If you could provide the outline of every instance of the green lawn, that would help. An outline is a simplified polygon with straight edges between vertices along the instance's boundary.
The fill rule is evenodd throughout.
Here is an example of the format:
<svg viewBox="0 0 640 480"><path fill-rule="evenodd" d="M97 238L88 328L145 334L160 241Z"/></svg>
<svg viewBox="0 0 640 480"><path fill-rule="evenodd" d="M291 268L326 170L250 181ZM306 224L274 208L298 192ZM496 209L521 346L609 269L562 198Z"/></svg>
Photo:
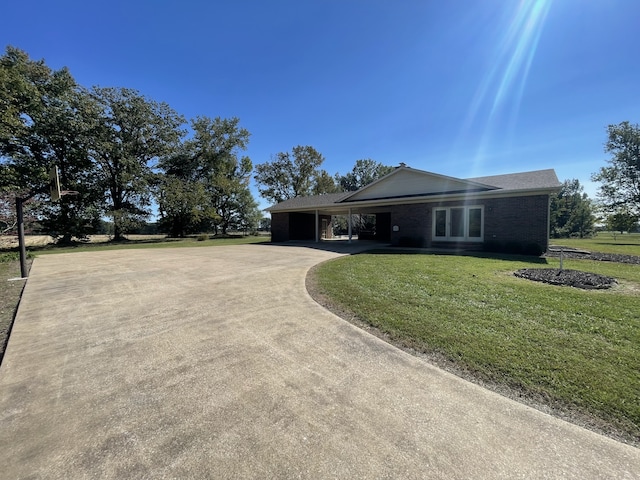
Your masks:
<svg viewBox="0 0 640 480"><path fill-rule="evenodd" d="M0 254L0 282L2 282L2 287L0 290L0 362L3 356L8 336L22 291L24 284L24 280L10 281L7 279L20 278L20 266L18 260L11 260L10 256Z"/></svg>
<svg viewBox="0 0 640 480"><path fill-rule="evenodd" d="M389 253L389 251L345 257L322 264L314 273L319 288L341 307L388 335L394 343L441 356L473 377L524 396L578 416L584 415L605 430L611 429L628 440L638 443L640 435L640 266L564 259L564 268L588 271L616 277L621 284L610 291L588 291L533 282L515 277L511 274L519 268L558 267L557 259L544 260L522 257L495 257Z"/></svg>
<svg viewBox="0 0 640 480"><path fill-rule="evenodd" d="M181 239L171 238L160 238L144 240L136 240L120 242L80 243L73 246L59 246L52 244L40 247L33 247L28 249L36 255L71 252L129 249L170 248L197 247L210 247L215 246L249 244L270 242L270 236L261 235L261 236L215 237L204 240L200 240L196 237L190 237Z"/></svg>
<svg viewBox="0 0 640 480"><path fill-rule="evenodd" d="M607 253L612 253L634 255L640 255L640 234L635 233L633 234L614 234L610 232L599 232L595 237L582 239L577 238L565 239L551 239L551 245L559 245L592 251Z"/></svg>

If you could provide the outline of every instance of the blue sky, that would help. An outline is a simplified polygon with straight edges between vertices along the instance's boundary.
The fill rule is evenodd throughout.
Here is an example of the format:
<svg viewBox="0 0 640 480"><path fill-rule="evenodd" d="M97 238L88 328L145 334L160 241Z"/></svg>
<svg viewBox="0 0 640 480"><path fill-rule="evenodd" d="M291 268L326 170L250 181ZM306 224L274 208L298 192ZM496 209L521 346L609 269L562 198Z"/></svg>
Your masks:
<svg viewBox="0 0 640 480"><path fill-rule="evenodd" d="M304 0L64 1L21 0L4 3L0 44L17 46L56 69L66 65L79 84L135 88L147 97L166 102L184 116L237 117L252 134L247 154L256 165L296 145L312 145L326 157L323 167L331 174L348 172L357 159L370 158L391 166L404 162L411 167L462 178L549 168L554 168L560 180L578 178L592 197L597 187L588 180L605 162L606 126L626 120L640 122L640 64L638 60L640 2L635 0Z"/></svg>

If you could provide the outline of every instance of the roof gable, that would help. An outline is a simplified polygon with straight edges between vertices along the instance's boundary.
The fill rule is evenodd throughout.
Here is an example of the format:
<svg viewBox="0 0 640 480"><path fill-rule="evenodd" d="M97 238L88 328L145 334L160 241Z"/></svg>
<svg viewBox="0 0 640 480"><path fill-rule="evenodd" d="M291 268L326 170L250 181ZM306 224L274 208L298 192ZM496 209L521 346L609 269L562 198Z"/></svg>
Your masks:
<svg viewBox="0 0 640 480"><path fill-rule="evenodd" d="M464 180L405 167L399 167L390 173L342 199L341 202L348 202L366 200L398 198L412 196L433 195L485 191L496 189L496 187L469 180Z"/></svg>

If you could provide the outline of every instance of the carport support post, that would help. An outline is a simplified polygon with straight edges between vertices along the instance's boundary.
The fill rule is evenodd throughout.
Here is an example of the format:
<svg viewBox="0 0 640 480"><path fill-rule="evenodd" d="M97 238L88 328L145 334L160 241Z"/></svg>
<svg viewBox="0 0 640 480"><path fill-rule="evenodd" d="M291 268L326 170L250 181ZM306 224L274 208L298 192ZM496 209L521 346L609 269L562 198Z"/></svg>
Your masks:
<svg viewBox="0 0 640 480"><path fill-rule="evenodd" d="M352 239L352 210L353 209L349 208L348 217L348 233L349 243L351 243Z"/></svg>
<svg viewBox="0 0 640 480"><path fill-rule="evenodd" d="M318 226L319 220L319 213L317 209L315 211L315 242L319 242L319 224Z"/></svg>

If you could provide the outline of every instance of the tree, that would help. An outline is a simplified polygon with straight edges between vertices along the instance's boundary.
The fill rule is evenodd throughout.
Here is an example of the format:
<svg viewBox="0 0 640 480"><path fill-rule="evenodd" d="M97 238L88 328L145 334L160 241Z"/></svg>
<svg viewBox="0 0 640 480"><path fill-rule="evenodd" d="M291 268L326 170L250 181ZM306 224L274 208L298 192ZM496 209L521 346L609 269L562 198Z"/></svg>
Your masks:
<svg viewBox="0 0 640 480"><path fill-rule="evenodd" d="M586 193L583 192L584 188L577 179L573 179L564 181L559 193L551 196L550 209L550 227L552 238L568 237L575 234L580 236L580 238L591 235L594 230L594 218L592 204Z"/></svg>
<svg viewBox="0 0 640 480"><path fill-rule="evenodd" d="M313 195L319 195L331 193L336 193L341 191L339 186L331 175L325 170L319 170L315 177L314 183L312 191Z"/></svg>
<svg viewBox="0 0 640 480"><path fill-rule="evenodd" d="M619 231L621 234L625 232L632 232L638 225L639 217L633 214L627 210L622 209L617 212L612 214L607 217L607 229L614 232Z"/></svg>
<svg viewBox="0 0 640 480"><path fill-rule="evenodd" d="M239 153L247 148L250 134L246 129L240 127L238 118L225 119L217 118L199 117L191 121L193 136L184 141L176 153L162 160L160 164L166 175L199 187L205 194L199 197L196 211L205 212L204 216L193 215L194 210L183 210L182 218L174 217L174 222L180 222L182 232L198 227L207 229L211 226L217 234L219 227L224 235L231 227L238 228L249 211L257 206L249 189L250 176L253 166L248 156L241 157Z"/></svg>
<svg viewBox="0 0 640 480"><path fill-rule="evenodd" d="M208 197L202 183L195 181L183 179L169 175L164 175L159 179L158 198L158 206L161 217L159 221L160 229L169 233L170 237L183 237L197 230L198 226L208 220L212 221L216 219L215 212L209 206Z"/></svg>
<svg viewBox="0 0 640 480"><path fill-rule="evenodd" d="M605 152L610 153L611 157L608 161L609 165L601 168L598 172L592 175L592 180L602 183L599 189L598 197L603 208L607 211L614 213L622 207L634 215L640 215L640 128L638 124L632 125L627 120L617 125L608 125L608 139L605 145Z"/></svg>
<svg viewBox="0 0 640 480"><path fill-rule="evenodd" d="M264 217L262 215L259 221L259 230L264 231L270 231L271 229L271 218L269 217Z"/></svg>
<svg viewBox="0 0 640 480"><path fill-rule="evenodd" d="M371 159L357 160L352 170L343 176L337 175L336 179L340 187L345 191L355 191L369 184L393 171L394 167L384 165Z"/></svg>
<svg viewBox="0 0 640 480"><path fill-rule="evenodd" d="M4 192L0 191L0 235L11 233L17 233L17 227L18 223L16 207L16 194L9 192ZM34 214L33 201L25 203L23 211L23 220L26 230L30 229L27 227L35 225L38 219L35 213Z"/></svg>
<svg viewBox="0 0 640 480"><path fill-rule="evenodd" d="M31 60L26 53L9 46L5 55L0 58L0 102L3 106L0 121L0 155L2 159L0 181L4 190L9 190L24 198L33 196L41 200L48 200L48 171L54 165L58 167L61 183L65 189L77 191L79 195L62 197L58 203L34 202L33 207L42 219L41 223L47 232L63 241L70 241L72 236L83 237L92 230L99 218L100 193L95 189L93 164L87 153L97 113L95 105L85 91L78 86L66 68L54 72L41 61Z"/></svg>
<svg viewBox="0 0 640 480"><path fill-rule="evenodd" d="M236 198L234 199L236 204L235 212L229 224L231 226L236 229L244 232L253 234L257 232L262 215L262 213L258 207L258 204L248 188L247 188L240 191Z"/></svg>
<svg viewBox="0 0 640 480"><path fill-rule="evenodd" d="M149 100L134 90L123 88L103 88L96 87L90 93L101 109L100 124L91 148L91 155L98 168L98 174L107 199L107 215L112 218L114 226L114 240L122 240L123 234L142 224L149 215L153 187L155 178L154 169L159 159L170 154L176 147L184 132L179 128L185 120L166 104Z"/></svg>
<svg viewBox="0 0 640 480"><path fill-rule="evenodd" d="M329 175L320 167L324 160L323 156L311 146L296 146L290 152L280 152L269 162L256 165L254 178L258 185L258 189L261 196L276 203L295 197L327 193L336 189L335 184Z"/></svg>

